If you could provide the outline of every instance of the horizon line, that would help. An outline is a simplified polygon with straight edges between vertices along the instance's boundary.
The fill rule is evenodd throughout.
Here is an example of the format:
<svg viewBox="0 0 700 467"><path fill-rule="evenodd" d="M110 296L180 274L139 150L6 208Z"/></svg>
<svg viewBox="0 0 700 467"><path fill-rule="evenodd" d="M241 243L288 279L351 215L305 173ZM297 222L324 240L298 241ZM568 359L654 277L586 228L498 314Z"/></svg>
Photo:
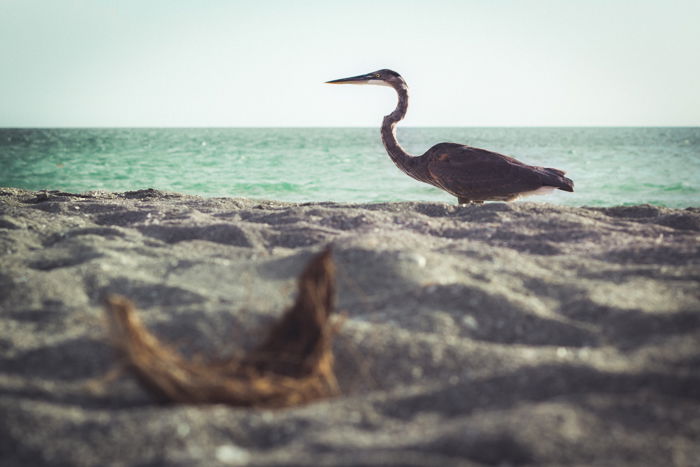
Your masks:
<svg viewBox="0 0 700 467"><path fill-rule="evenodd" d="M31 125L23 126L0 126L0 130L37 129L347 129L351 128L364 129L376 129L380 126L348 125L344 126L338 125L306 125L300 126L250 125L213 126L197 125L136 125L132 126L124 125L61 125L55 126ZM413 129L436 128L541 128L700 128L700 124L695 125L402 125L396 129L409 128Z"/></svg>

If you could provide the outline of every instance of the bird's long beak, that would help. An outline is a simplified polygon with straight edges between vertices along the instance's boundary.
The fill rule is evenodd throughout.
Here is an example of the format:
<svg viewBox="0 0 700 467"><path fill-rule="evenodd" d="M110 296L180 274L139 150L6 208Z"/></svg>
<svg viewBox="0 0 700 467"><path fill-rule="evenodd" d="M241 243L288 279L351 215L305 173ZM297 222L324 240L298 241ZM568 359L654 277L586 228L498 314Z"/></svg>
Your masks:
<svg viewBox="0 0 700 467"><path fill-rule="evenodd" d="M326 82L326 84L368 84L369 81L376 78L373 77L373 74L365 74L346 78L338 79Z"/></svg>

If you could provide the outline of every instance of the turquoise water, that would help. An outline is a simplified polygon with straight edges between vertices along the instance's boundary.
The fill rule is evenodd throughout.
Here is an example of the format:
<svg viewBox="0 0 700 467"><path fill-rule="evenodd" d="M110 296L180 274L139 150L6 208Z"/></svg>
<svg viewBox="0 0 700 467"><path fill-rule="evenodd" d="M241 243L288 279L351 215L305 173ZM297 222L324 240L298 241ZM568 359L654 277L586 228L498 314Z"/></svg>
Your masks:
<svg viewBox="0 0 700 467"><path fill-rule="evenodd" d="M454 198L435 188L415 181L402 173L391 163L380 141L378 128L251 128L213 129L0 129L0 186L80 192L95 190L123 191L150 188L209 196L231 196L293 201L371 202L413 200L455 202ZM435 143L447 141L467 144L514 156L527 163L563 169L576 183L576 193L557 192L527 199L570 205L600 206L647 203L675 207L700 206L700 128L398 128L398 138L405 148L415 154L421 154Z"/></svg>

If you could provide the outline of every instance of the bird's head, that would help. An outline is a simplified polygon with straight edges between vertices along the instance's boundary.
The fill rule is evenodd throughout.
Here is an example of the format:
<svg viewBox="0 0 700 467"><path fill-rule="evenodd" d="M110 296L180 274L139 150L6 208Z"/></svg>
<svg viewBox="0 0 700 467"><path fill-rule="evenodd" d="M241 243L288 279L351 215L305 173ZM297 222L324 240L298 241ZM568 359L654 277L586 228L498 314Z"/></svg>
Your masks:
<svg viewBox="0 0 700 467"><path fill-rule="evenodd" d="M395 71L387 69L380 70L365 74L356 76L328 81L325 83L332 84L345 84L368 85L378 85L394 87L406 87L406 84L402 77Z"/></svg>

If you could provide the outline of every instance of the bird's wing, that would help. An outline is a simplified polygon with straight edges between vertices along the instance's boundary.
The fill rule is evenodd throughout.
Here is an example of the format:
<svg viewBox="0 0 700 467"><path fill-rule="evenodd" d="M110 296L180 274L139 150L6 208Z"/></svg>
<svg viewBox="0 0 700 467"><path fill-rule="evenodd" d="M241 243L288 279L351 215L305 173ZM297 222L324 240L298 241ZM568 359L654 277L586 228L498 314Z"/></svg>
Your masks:
<svg viewBox="0 0 700 467"><path fill-rule="evenodd" d="M429 157L428 169L435 182L444 189L456 196L474 200L499 199L508 199L520 193L534 190L549 184L546 179L550 176L541 168L530 166L510 157L486 150L448 143L444 143L435 146L425 155Z"/></svg>

